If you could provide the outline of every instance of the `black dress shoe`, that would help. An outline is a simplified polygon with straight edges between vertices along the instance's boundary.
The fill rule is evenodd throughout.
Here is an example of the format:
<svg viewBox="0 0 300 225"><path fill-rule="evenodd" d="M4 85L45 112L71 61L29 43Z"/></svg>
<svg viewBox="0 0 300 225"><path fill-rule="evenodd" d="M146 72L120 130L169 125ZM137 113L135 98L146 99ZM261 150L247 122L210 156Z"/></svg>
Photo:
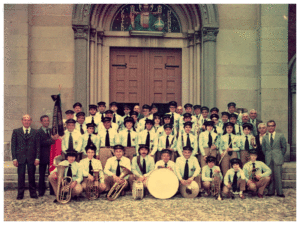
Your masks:
<svg viewBox="0 0 300 225"><path fill-rule="evenodd" d="M53 203L57 203L58 202L56 198L53 202Z"/></svg>
<svg viewBox="0 0 300 225"><path fill-rule="evenodd" d="M36 195L32 195L29 197L33 198L38 199L38 196Z"/></svg>
<svg viewBox="0 0 300 225"><path fill-rule="evenodd" d="M17 200L22 200L23 198L23 196L17 196Z"/></svg>
<svg viewBox="0 0 300 225"><path fill-rule="evenodd" d="M274 196L276 194L266 194L266 196Z"/></svg>
<svg viewBox="0 0 300 225"><path fill-rule="evenodd" d="M44 193L39 193L38 197L40 197L44 196Z"/></svg>
<svg viewBox="0 0 300 225"><path fill-rule="evenodd" d="M283 194L279 195L276 196L280 197L285 197L285 195Z"/></svg>

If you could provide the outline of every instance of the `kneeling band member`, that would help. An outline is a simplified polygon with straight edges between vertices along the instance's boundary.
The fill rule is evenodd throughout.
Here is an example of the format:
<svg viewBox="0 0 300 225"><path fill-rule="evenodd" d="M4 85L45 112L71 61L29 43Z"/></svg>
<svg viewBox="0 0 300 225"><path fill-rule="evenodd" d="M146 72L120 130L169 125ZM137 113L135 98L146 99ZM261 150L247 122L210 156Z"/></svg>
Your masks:
<svg viewBox="0 0 300 225"><path fill-rule="evenodd" d="M263 194L265 187L269 184L270 180L270 176L272 172L270 168L264 163L260 161L256 161L257 157L257 150L253 149L249 151L250 155L250 161L245 164L243 168L244 173L246 177L246 179L248 190L251 190L253 196L257 194L258 198L263 198Z"/></svg>
<svg viewBox="0 0 300 225"><path fill-rule="evenodd" d="M105 176L104 174L105 179L106 191L109 191L114 184L116 182L120 184L124 183L129 177L129 175L125 176L126 177L120 178L120 176L122 171L121 166L122 166L126 168L131 171L131 168L130 159L124 156L125 151L123 146L121 145L115 145L114 148L114 157L109 158L106 163L104 170ZM124 191L128 186L128 182L120 195L125 195L125 191Z"/></svg>
<svg viewBox="0 0 300 225"><path fill-rule="evenodd" d="M149 176L151 171L154 170L155 165L153 157L149 156L149 148L148 146L144 144L140 144L139 146L139 150L138 151L139 155L134 157L132 160L132 173L134 173L129 176L129 182L132 188L133 183L135 180L143 182L144 187L146 187L147 181L148 176Z"/></svg>
<svg viewBox="0 0 300 225"><path fill-rule="evenodd" d="M87 145L85 149L87 156L87 158L81 160L80 163L81 168L82 166L83 174L83 179L82 186L84 191L86 191L87 184L88 180L92 182L94 182L94 180L99 188L99 194L105 190L106 186L104 182L104 175L102 165L100 161L101 160L95 159L96 146L92 143L89 144L91 145ZM95 180L93 170L99 170L99 174L100 184L98 180L96 182Z"/></svg>
<svg viewBox="0 0 300 225"><path fill-rule="evenodd" d="M206 159L207 166L206 164L202 169L202 182L205 192L204 196L207 197L211 194L210 192L212 184L213 181L214 183L214 179L218 179L218 182L222 182L223 178L221 171L219 166L216 166L216 161L217 161L216 157L212 156L208 156ZM213 178L217 175L218 178Z"/></svg>
<svg viewBox="0 0 300 225"><path fill-rule="evenodd" d="M78 162L75 161L75 160L77 156L77 152L73 149L68 149L66 152L66 160L63 161L58 164L64 166L69 166L65 169L64 173L64 177L68 176L72 177L72 182L71 180L70 188L72 189L71 194L72 198L76 200L77 196L83 191L82 187L80 183L82 182L82 169ZM58 184L57 175L57 168L55 168L50 174L48 178L52 186L55 193L56 196L57 194L57 188ZM55 199L54 202L57 202L57 199Z"/></svg>
<svg viewBox="0 0 300 225"><path fill-rule="evenodd" d="M196 157L192 155L193 150L190 146L185 146L182 152L183 156L177 158L175 166L176 172L176 174L180 182L180 185L187 185L191 184L192 181L195 180L199 186L200 189L201 187L201 180L200 173L201 169L198 161Z"/></svg>
<svg viewBox="0 0 300 225"><path fill-rule="evenodd" d="M232 168L227 171L225 176L224 177L224 182L223 193L228 196L229 196L231 189L234 194L239 194L239 195L241 199L245 199L244 194L243 196L243 191L245 191L246 183L246 178L244 173L242 169L242 165L241 160L237 158L234 158L230 160L230 161Z"/></svg>

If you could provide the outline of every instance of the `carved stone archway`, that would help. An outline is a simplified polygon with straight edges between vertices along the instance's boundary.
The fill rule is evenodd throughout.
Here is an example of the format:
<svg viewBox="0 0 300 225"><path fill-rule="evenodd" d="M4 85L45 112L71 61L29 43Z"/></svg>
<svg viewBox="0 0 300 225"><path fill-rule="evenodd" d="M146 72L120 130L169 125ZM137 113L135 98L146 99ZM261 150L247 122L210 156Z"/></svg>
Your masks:
<svg viewBox="0 0 300 225"><path fill-rule="evenodd" d="M213 4L199 4L195 5L189 4L182 4L178 5L169 5L178 15L185 28L180 38L185 40L190 49L188 57L194 60L187 69L189 76L183 82L183 91L187 97L182 101L212 107L216 105L216 93L212 87L216 86L216 39L219 29L218 13L217 6ZM98 76L101 66L97 62L107 62L107 58L101 58L103 50L102 47L105 35L111 35L107 27L111 20L113 13L122 5L106 5L76 4L73 8L73 12L72 27L74 31L75 45L75 65L74 94L75 101L80 101L86 109L89 103L95 103L100 100L109 101L108 97L104 93L107 83L107 76ZM94 60L97 54L97 61Z"/></svg>

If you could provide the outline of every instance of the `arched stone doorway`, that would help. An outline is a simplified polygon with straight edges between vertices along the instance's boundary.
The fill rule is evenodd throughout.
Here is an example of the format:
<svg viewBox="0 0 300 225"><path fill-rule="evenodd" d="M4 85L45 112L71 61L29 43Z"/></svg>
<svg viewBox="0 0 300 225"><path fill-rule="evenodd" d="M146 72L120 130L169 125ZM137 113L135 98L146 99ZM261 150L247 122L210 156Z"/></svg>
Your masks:
<svg viewBox="0 0 300 225"><path fill-rule="evenodd" d="M193 104L201 104L210 107L215 106L216 102L215 91L210 87L215 87L216 68L216 40L219 25L217 7L214 5L205 4L193 5L166 5L177 17L181 25L181 29L180 33L167 33L162 37L147 36L145 37L135 37L131 35L129 31L114 31L111 29L113 21L116 15L124 5L98 5L81 4L74 5L73 14L73 26L75 42L75 101L81 101L86 108L89 103L95 103L101 100L107 102L111 101L109 91L110 81L109 76L110 50L112 47L147 48L162 48L171 49L175 47L182 50L182 75L181 90L182 94L181 101L182 104L189 102Z"/></svg>

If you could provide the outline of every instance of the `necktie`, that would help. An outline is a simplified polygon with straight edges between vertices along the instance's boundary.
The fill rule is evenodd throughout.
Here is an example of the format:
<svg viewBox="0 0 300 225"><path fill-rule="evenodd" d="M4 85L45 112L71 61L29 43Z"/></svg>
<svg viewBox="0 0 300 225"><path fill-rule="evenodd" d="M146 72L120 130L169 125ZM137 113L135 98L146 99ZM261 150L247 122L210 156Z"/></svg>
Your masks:
<svg viewBox="0 0 300 225"><path fill-rule="evenodd" d="M211 148L212 144L212 139L211 132L209 132L208 139L208 147Z"/></svg>
<svg viewBox="0 0 300 225"><path fill-rule="evenodd" d="M45 130L47 131L47 134L49 138L51 137L50 130L50 129Z"/></svg>
<svg viewBox="0 0 300 225"><path fill-rule="evenodd" d="M89 134L89 137L87 143L88 146L92 143L91 138L91 134Z"/></svg>
<svg viewBox="0 0 300 225"><path fill-rule="evenodd" d="M150 135L149 131L148 131L146 139L146 145L149 146L150 146Z"/></svg>
<svg viewBox="0 0 300 225"><path fill-rule="evenodd" d="M101 120L105 119L104 118L104 116L102 112L101 114Z"/></svg>
<svg viewBox="0 0 300 225"><path fill-rule="evenodd" d="M72 177L72 175L71 164L69 164L68 171L67 172L67 176Z"/></svg>
<svg viewBox="0 0 300 225"><path fill-rule="evenodd" d="M273 144L273 138L271 133L270 142L271 148Z"/></svg>
<svg viewBox="0 0 300 225"><path fill-rule="evenodd" d="M165 168L167 168L167 163L165 163Z"/></svg>
<svg viewBox="0 0 300 225"><path fill-rule="evenodd" d="M211 168L210 171L210 178L212 178L213 172Z"/></svg>
<svg viewBox="0 0 300 225"><path fill-rule="evenodd" d="M169 141L169 136L167 136L166 141L166 148L169 148L169 144L170 146Z"/></svg>
<svg viewBox="0 0 300 225"><path fill-rule="evenodd" d="M174 113L172 113L171 122L171 124L174 124Z"/></svg>
<svg viewBox="0 0 300 225"><path fill-rule="evenodd" d="M131 141L130 130L128 130L127 143L127 147L131 147Z"/></svg>
<svg viewBox="0 0 300 225"><path fill-rule="evenodd" d="M214 127L214 132L217 133L216 127Z"/></svg>
<svg viewBox="0 0 300 225"><path fill-rule="evenodd" d="M69 140L69 149L73 149L73 141L72 134L70 131Z"/></svg>
<svg viewBox="0 0 300 225"><path fill-rule="evenodd" d="M232 148L232 142L231 144L232 140L231 142L231 136L229 133L229 141L228 139L229 148ZM228 154L230 157L232 155L232 151L229 151Z"/></svg>
<svg viewBox="0 0 300 225"><path fill-rule="evenodd" d="M119 164L120 160L116 160L119 162L118 163L116 171L116 176L120 176L121 172L120 169L120 165Z"/></svg>
<svg viewBox="0 0 300 225"><path fill-rule="evenodd" d="M109 133L107 129L106 133L105 146L109 147L110 146L110 142Z"/></svg>
<svg viewBox="0 0 300 225"><path fill-rule="evenodd" d="M113 122L116 123L116 117L114 113L113 118Z"/></svg>
<svg viewBox="0 0 300 225"><path fill-rule="evenodd" d="M236 192L237 190L237 172L239 171L236 171L233 178L232 188L233 192Z"/></svg>
<svg viewBox="0 0 300 225"><path fill-rule="evenodd" d="M91 123L95 124L94 123L94 117L92 115L92 119Z"/></svg>
<svg viewBox="0 0 300 225"><path fill-rule="evenodd" d="M84 131L82 127L82 124L80 124L80 130L81 134L84 134Z"/></svg>
<svg viewBox="0 0 300 225"><path fill-rule="evenodd" d="M184 175L183 179L186 180L190 177L188 177L189 175L189 171L188 160L186 160L185 168L184 171Z"/></svg>
<svg viewBox="0 0 300 225"><path fill-rule="evenodd" d="M253 164L253 169L255 169L255 163L251 163Z"/></svg>
<svg viewBox="0 0 300 225"><path fill-rule="evenodd" d="M245 150L247 150L248 152L249 148L249 143L248 136L246 136L245 146Z"/></svg>
<svg viewBox="0 0 300 225"><path fill-rule="evenodd" d="M146 174L146 164L145 159L143 159L143 163L142 168L143 171L142 172L143 175Z"/></svg>
<svg viewBox="0 0 300 225"><path fill-rule="evenodd" d="M92 171L93 169L92 164L92 160L89 160L89 175L90 173L93 177L93 172Z"/></svg>
<svg viewBox="0 0 300 225"><path fill-rule="evenodd" d="M191 142L190 141L189 134L187 134L187 137L186 146L191 147Z"/></svg>
<svg viewBox="0 0 300 225"><path fill-rule="evenodd" d="M254 119L252 119L252 123L254 124Z"/></svg>
<svg viewBox="0 0 300 225"><path fill-rule="evenodd" d="M26 129L25 138L26 139L27 139L29 134L28 133L28 129Z"/></svg>

